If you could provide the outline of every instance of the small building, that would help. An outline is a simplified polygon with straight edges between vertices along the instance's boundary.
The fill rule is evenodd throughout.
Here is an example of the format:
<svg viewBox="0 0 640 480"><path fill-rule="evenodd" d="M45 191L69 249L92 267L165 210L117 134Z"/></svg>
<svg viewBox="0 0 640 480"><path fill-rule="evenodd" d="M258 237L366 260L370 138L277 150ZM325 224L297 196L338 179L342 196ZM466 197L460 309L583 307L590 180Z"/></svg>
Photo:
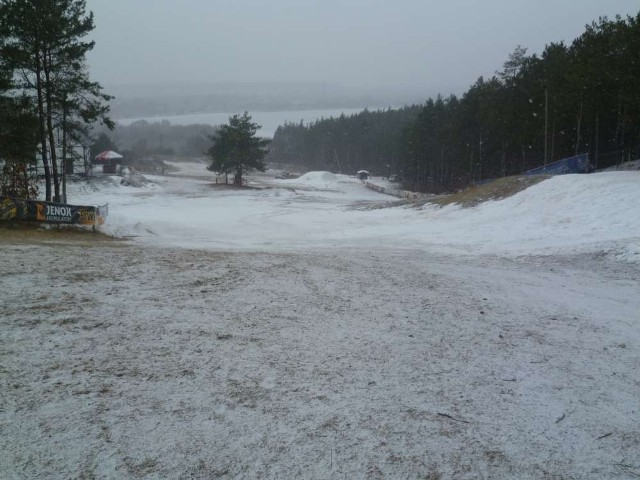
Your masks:
<svg viewBox="0 0 640 480"><path fill-rule="evenodd" d="M369 172L365 170L359 170L356 175L357 178L361 180L365 180L369 178L371 176Z"/></svg>
<svg viewBox="0 0 640 480"><path fill-rule="evenodd" d="M92 161L90 155L90 147L79 144L67 145L66 153L60 146L56 147L56 156L58 160L57 164L58 170L58 175L63 176L63 171L68 175L89 175L91 170ZM42 178L45 174L41 154L41 150L39 146L30 169L37 176ZM51 153L47 147L47 156L50 165ZM64 162L61 160L66 157Z"/></svg>
<svg viewBox="0 0 640 480"><path fill-rule="evenodd" d="M103 173L108 174L115 174L117 171L117 167L122 163L123 156L113 151L103 151L95 157L93 163L99 165L103 165Z"/></svg>

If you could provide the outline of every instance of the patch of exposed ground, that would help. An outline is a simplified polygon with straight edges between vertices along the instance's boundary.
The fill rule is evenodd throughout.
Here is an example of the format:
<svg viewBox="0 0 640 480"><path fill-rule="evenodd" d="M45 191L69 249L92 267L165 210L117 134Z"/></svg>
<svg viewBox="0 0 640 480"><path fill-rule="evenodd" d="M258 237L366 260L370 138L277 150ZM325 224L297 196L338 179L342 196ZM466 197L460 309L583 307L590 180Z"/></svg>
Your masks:
<svg viewBox="0 0 640 480"><path fill-rule="evenodd" d="M90 227L45 225L41 223L19 222L0 222L0 244L13 244L18 243L27 244L50 243L66 243L90 245L101 244L106 242L115 243L123 241L106 234L102 233L99 229L95 231Z"/></svg>
<svg viewBox="0 0 640 480"><path fill-rule="evenodd" d="M549 176L540 175L536 176L515 176L498 179L485 184L470 187L454 194L439 196L425 202L442 206L453 204L458 204L463 207L472 207L484 202L491 200L498 200L510 197L534 185L550 178Z"/></svg>

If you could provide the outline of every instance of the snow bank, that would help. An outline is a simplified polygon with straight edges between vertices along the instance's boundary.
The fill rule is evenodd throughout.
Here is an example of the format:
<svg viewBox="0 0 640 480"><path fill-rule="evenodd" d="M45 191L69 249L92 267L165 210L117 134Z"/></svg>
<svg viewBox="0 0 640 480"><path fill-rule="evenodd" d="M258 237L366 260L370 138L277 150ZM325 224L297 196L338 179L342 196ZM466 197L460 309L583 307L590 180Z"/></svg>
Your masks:
<svg viewBox="0 0 640 480"><path fill-rule="evenodd" d="M304 182L312 184L320 184L335 183L339 181L345 175L337 175L329 172L323 171L315 171L313 172L309 172L299 177L298 181Z"/></svg>
<svg viewBox="0 0 640 480"><path fill-rule="evenodd" d="M305 174L296 179L286 180L284 184L291 188L297 188L309 190L326 190L335 192L352 193L355 191L356 196L363 191L361 181L352 177L345 175L332 173L324 171L313 171Z"/></svg>
<svg viewBox="0 0 640 480"><path fill-rule="evenodd" d="M553 177L504 200L487 202L473 209L459 209L451 212L433 225L440 235L455 243L474 245L482 252L493 253L507 252L514 253L553 253L560 251L567 253L589 250L605 250L612 248L611 244L620 241L637 243L640 239L640 174L631 172L616 172L590 175L569 175ZM428 209L428 217L437 213Z"/></svg>

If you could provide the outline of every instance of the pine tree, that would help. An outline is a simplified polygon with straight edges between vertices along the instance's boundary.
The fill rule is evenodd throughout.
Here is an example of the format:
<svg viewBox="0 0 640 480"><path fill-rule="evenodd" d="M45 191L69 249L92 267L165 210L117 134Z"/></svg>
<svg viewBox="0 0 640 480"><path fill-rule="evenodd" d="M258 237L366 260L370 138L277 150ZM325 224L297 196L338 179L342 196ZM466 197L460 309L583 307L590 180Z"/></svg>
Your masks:
<svg viewBox="0 0 640 480"><path fill-rule="evenodd" d="M86 14L86 0L4 0L0 5L0 54L16 74L16 86L33 97L37 112L41 155L45 174L46 200L52 199L51 188L53 184L55 202L61 200L58 167L56 130L62 130L65 144L68 134L78 133L85 124L99 120L111 127L114 125L106 115L109 109L105 102L112 98L101 93L100 85L89 80L85 64L85 54L94 47L94 42L81 41L94 29L93 13Z"/></svg>
<svg viewBox="0 0 640 480"><path fill-rule="evenodd" d="M242 116L234 115L229 118L229 124L223 126L210 138L214 143L207 153L211 160L208 170L220 173L234 172L234 185L242 185L242 177L244 173L253 170L265 171L264 159L267 154L267 147L269 140L255 136L261 125L252 122L249 114L245 112Z"/></svg>
<svg viewBox="0 0 640 480"><path fill-rule="evenodd" d="M28 168L37 148L37 120L33 112L33 106L27 97L14 98L6 94L12 87L12 72L4 60L0 57L0 195L22 198L34 198L37 194L37 190L34 180L30 174Z"/></svg>

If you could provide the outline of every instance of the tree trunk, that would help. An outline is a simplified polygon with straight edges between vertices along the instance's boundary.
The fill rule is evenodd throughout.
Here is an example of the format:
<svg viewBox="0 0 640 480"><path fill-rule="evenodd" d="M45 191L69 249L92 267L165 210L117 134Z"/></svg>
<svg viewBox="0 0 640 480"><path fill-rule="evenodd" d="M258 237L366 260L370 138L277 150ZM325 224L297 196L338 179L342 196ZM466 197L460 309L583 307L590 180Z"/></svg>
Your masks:
<svg viewBox="0 0 640 480"><path fill-rule="evenodd" d="M482 135L480 135L479 140L479 146L478 151L479 155L478 160L478 165L479 171L478 176L478 180L482 181L482 145L483 141L482 139Z"/></svg>
<svg viewBox="0 0 640 480"><path fill-rule="evenodd" d="M334 157L339 170L340 171L342 170L340 162L336 149L333 149Z"/></svg>
<svg viewBox="0 0 640 480"><path fill-rule="evenodd" d="M552 163L555 156L555 127L556 129L555 119L553 120L551 131L551 143L550 156L549 158Z"/></svg>
<svg viewBox="0 0 640 480"><path fill-rule="evenodd" d="M621 120L621 116L622 106L620 98L618 98L617 118L616 120L615 143L616 148L620 150L622 149L622 146L620 140Z"/></svg>
<svg viewBox="0 0 640 480"><path fill-rule="evenodd" d="M548 160L548 102L548 92L546 84L544 88L545 102L545 108L544 131L544 166L546 167Z"/></svg>
<svg viewBox="0 0 640 480"><path fill-rule="evenodd" d="M62 202L67 203L67 187L66 183L67 165L67 141L66 108L66 97L63 101L63 115L62 132L63 136L62 141L62 163L63 167L62 176Z"/></svg>
<svg viewBox="0 0 640 480"><path fill-rule="evenodd" d="M440 184L444 184L445 169L444 150L444 145L441 146L440 168Z"/></svg>
<svg viewBox="0 0 640 480"><path fill-rule="evenodd" d="M506 143L503 138L502 147L502 153L501 160L502 166L501 164L502 172L502 176L503 178L507 176L506 157L507 143Z"/></svg>
<svg viewBox="0 0 640 480"><path fill-rule="evenodd" d="M599 115L596 115L595 140L595 151L594 166L594 170L597 170L598 166L599 146Z"/></svg>
<svg viewBox="0 0 640 480"><path fill-rule="evenodd" d="M580 103L580 107L577 122L577 133L575 149L575 155L578 155L579 151L579 147L581 138L581 128L583 112L583 103L582 96L581 94Z"/></svg>
<svg viewBox="0 0 640 480"><path fill-rule="evenodd" d="M625 120L627 113L627 107L625 104L620 121L621 122L620 129L620 147L622 150L621 164L625 162L624 156L625 154L625 146L626 138L625 140L626 126L626 120ZM630 151L629 154L630 156Z"/></svg>
<svg viewBox="0 0 640 480"><path fill-rule="evenodd" d="M56 145L52 119L53 111L53 99L51 90L52 90L50 79L50 65L48 61L46 52L45 51L44 60L44 70L46 85L45 91L46 93L46 118L49 140L51 161L53 173L54 195L54 202L60 202L60 184L58 176L58 171Z"/></svg>
<svg viewBox="0 0 640 480"><path fill-rule="evenodd" d="M51 176L48 159L47 150L47 142L45 122L44 101L42 88L41 65L40 56L38 52L36 52L36 84L38 108L38 114L39 132L41 147L41 155L43 164L45 179L45 201L51 201Z"/></svg>

